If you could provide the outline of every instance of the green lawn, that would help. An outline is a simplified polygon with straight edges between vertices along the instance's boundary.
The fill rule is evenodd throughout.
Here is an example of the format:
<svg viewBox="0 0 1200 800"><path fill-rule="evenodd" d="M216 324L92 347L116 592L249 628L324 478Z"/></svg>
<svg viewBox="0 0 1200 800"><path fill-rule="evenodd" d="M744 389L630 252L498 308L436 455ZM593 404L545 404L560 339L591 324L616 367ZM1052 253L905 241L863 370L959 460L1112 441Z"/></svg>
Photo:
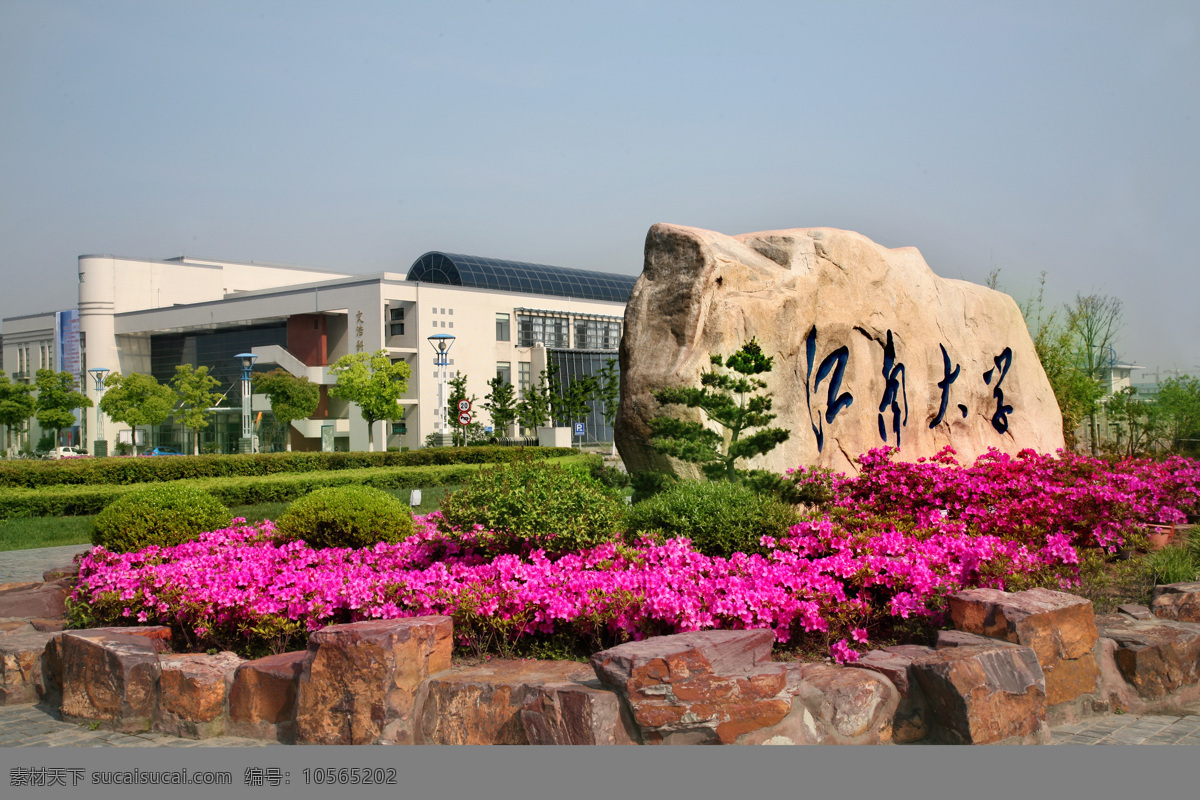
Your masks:
<svg viewBox="0 0 1200 800"><path fill-rule="evenodd" d="M0 551L6 551L90 543L92 516L52 517L16 518L0 521ZM278 518L289 504L285 502L272 502L231 508L232 516L245 518L251 522ZM437 509L447 494L458 489L460 485L448 485L422 489L422 503L413 510L421 515ZM406 489L386 490L407 505L410 499L410 490Z"/></svg>

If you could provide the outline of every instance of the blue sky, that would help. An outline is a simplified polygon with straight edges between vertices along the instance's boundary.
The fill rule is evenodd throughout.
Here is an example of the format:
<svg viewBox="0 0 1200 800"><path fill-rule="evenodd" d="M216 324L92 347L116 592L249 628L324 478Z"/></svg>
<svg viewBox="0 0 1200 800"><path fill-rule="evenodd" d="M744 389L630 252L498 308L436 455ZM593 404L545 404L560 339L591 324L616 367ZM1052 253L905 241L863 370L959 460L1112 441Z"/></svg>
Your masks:
<svg viewBox="0 0 1200 800"><path fill-rule="evenodd" d="M660 220L734 233L785 227L831 226L855 230L886 246L917 246L938 275L982 282L998 267L1001 287L1021 300L1047 271L1047 297L1058 303L1093 291L1122 298L1126 313L1118 354L1139 364L1200 374L1200 272L1195 243L1200 206L1200 4L1185 2L539 3L517 2L60 2L3 0L0 20L0 317L73 306L76 256L90 252L159 259L179 255L324 266L351 272L405 271L417 255L436 249L615 272L638 273L646 229Z"/></svg>

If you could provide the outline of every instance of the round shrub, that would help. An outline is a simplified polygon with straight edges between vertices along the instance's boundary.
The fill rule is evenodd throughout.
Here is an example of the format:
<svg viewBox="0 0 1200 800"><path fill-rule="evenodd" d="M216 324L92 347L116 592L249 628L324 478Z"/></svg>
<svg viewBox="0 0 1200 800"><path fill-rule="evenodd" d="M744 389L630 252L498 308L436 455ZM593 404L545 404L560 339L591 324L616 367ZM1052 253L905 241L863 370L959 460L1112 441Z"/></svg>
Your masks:
<svg viewBox="0 0 1200 800"><path fill-rule="evenodd" d="M504 465L480 470L462 489L447 496L441 506L443 531L455 535L471 537L476 548L485 554L519 553L528 547L543 548L548 554L559 554L590 547L618 538L624 507L617 492L601 485L589 475L586 467L573 469L526 458ZM472 532L474 525L482 525L482 532Z"/></svg>
<svg viewBox="0 0 1200 800"><path fill-rule="evenodd" d="M383 490L359 485L348 485L319 489L294 501L275 523L279 541L304 540L310 547L319 549L330 547L353 548L371 547L380 542L392 544L399 542L413 534L412 516L407 506Z"/></svg>
<svg viewBox="0 0 1200 800"><path fill-rule="evenodd" d="M727 557L736 552L750 553L765 552L759 541L764 534L777 538L785 536L798 519L793 508L772 496L760 494L741 484L725 481L685 481L633 506L626 516L627 533L631 535L662 533L668 538L685 537L691 539L694 548L705 555Z"/></svg>
<svg viewBox="0 0 1200 800"><path fill-rule="evenodd" d="M153 485L133 491L104 508L93 521L92 542L114 552L133 552L152 545L170 547L195 538L201 533L220 529L230 524L230 510L208 492L186 485L167 483Z"/></svg>

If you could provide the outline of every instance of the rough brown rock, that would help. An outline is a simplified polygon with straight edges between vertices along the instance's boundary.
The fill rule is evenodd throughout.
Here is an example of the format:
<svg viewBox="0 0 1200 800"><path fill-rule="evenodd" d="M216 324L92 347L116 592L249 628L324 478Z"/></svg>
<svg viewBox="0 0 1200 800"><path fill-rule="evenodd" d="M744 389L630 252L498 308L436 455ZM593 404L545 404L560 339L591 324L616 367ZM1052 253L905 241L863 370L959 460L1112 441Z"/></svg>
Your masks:
<svg viewBox="0 0 1200 800"><path fill-rule="evenodd" d="M539 687L548 684L557 686L595 679L589 666L573 662L499 660L434 677L429 680L420 716L420 726L423 744L530 744L521 716L525 701L538 694Z"/></svg>
<svg viewBox="0 0 1200 800"><path fill-rule="evenodd" d="M39 618L62 619L65 615L65 600L71 589L61 581L51 583L17 584L0 584L0 617ZM4 591L5 586L10 587L25 586Z"/></svg>
<svg viewBox="0 0 1200 800"><path fill-rule="evenodd" d="M57 640L62 672L62 717L74 721L95 721L125 732L148 731L156 713L160 672L159 657L152 639L142 636L91 630L58 633Z"/></svg>
<svg viewBox="0 0 1200 800"><path fill-rule="evenodd" d="M792 708L785 665L768 661L774 634L768 630L706 631L653 638L621 645L594 655L590 662L602 683L615 689L629 704L643 744L733 743L746 734L780 723Z"/></svg>
<svg viewBox="0 0 1200 800"><path fill-rule="evenodd" d="M521 712L521 720L529 745L621 745L638 744L636 727L629 713L615 692L601 687L589 668L587 681L564 683L549 683L533 686L525 698Z"/></svg>
<svg viewBox="0 0 1200 800"><path fill-rule="evenodd" d="M44 682L42 677L44 653L48 642L54 635L31 630L14 632L0 637L0 706L37 703L44 693Z"/></svg>
<svg viewBox="0 0 1200 800"><path fill-rule="evenodd" d="M914 660L912 667L930 707L933 736L950 743L963 744L984 744L1044 737L1048 732L1045 721L1045 682L1036 655L1031 648L998 644L989 646L966 646L943 649Z"/></svg>
<svg viewBox="0 0 1200 800"><path fill-rule="evenodd" d="M416 697L420 684L432 674L450 668L453 626L449 617L431 616L391 620L377 620L327 627L312 634L308 643L312 658L306 660L300 680L297 710L297 742L301 744L414 744Z"/></svg>
<svg viewBox="0 0 1200 800"><path fill-rule="evenodd" d="M43 572L43 581L50 582L65 579L72 579L72 581L78 577L80 566L78 562L72 562L49 569Z"/></svg>
<svg viewBox="0 0 1200 800"><path fill-rule="evenodd" d="M927 703L911 668L913 660L934 653L934 648L917 645L901 645L868 652L853 664L854 668L876 671L888 678L899 692L900 697L892 722L892 739L898 743L918 741L927 737L929 728Z"/></svg>
<svg viewBox="0 0 1200 800"><path fill-rule="evenodd" d="M810 685L818 689L824 697L818 715L838 738L847 742L867 736L873 744L890 743L893 735L893 717L898 705L900 694L891 681L879 678L881 673L849 667L835 667L823 665L812 665L804 669L803 678Z"/></svg>
<svg viewBox="0 0 1200 800"><path fill-rule="evenodd" d="M114 634L136 636L147 639L157 652L161 654L171 652L171 630L168 626L156 625L144 625L140 626L120 626L84 629L76 632L95 634Z"/></svg>
<svg viewBox="0 0 1200 800"><path fill-rule="evenodd" d="M227 679L231 682L233 673L243 660L232 652L223 652L215 655L189 654L163 656L160 661L161 668L159 713L155 723L155 729L184 738L201 739L221 735L225 730L226 713Z"/></svg>
<svg viewBox="0 0 1200 800"><path fill-rule="evenodd" d="M692 476L696 467L660 455L647 446L649 420L664 413L652 393L666 387L697 386L714 353L726 357L754 336L775 362L773 371L763 376L774 399L775 425L791 432L790 439L748 465L780 473L801 463L856 473L855 457L873 447L898 446L901 461L933 455L949 444L968 462L992 447L1014 454L1025 447L1048 453L1064 446L1060 413L1017 304L1006 295L978 285L935 276L915 248L887 249L854 232L825 228L768 231L731 236L697 228L656 223L646 235L644 269L627 304L620 356L622 380L616 444L628 470L661 469ZM686 418L704 421L698 410Z"/></svg>
<svg viewBox="0 0 1200 800"><path fill-rule="evenodd" d="M1032 648L1036 654L1045 677L1046 701L1049 706L1069 701L1096 692L1100 675L1093 652L1098 638L1093 608L1090 601L1074 595L1042 588L1035 588L1011 594L993 589L971 589L951 595L949 601L951 619L958 630L993 637Z"/></svg>
<svg viewBox="0 0 1200 800"><path fill-rule="evenodd" d="M963 631L951 630L943 630L938 632L935 650L941 650L956 647L983 646L993 646L999 644L1011 644L1004 641Z"/></svg>
<svg viewBox="0 0 1200 800"><path fill-rule="evenodd" d="M0 636L12 633L21 633L30 632L35 630L34 626L27 620L23 618L4 618L0 620Z"/></svg>
<svg viewBox="0 0 1200 800"><path fill-rule="evenodd" d="M1200 626L1189 623L1158 619L1150 621L1137 620L1121 615L1103 615L1096 620L1100 636L1113 641L1116 646L1113 656L1123 678L1141 698L1158 699L1200 682Z"/></svg>
<svg viewBox="0 0 1200 800"><path fill-rule="evenodd" d="M1186 582L1167 585L1156 586L1153 590L1150 609L1153 615L1158 618L1185 622L1200 622L1200 582Z"/></svg>
<svg viewBox="0 0 1200 800"><path fill-rule="evenodd" d="M1155 617L1148 606L1140 604L1122 604L1117 607L1117 611L1134 619L1145 620L1154 619Z"/></svg>
<svg viewBox="0 0 1200 800"><path fill-rule="evenodd" d="M229 721L226 731L232 735L291 743L295 740L296 705L300 675L310 654L307 650L274 655L242 663L235 671L229 695Z"/></svg>

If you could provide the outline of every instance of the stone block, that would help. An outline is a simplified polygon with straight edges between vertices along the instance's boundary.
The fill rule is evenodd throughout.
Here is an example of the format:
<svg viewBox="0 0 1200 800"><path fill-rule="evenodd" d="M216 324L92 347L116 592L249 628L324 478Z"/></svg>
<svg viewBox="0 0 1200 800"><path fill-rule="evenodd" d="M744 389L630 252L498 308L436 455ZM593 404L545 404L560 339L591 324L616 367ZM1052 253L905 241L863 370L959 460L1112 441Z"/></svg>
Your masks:
<svg viewBox="0 0 1200 800"><path fill-rule="evenodd" d="M1035 653L1031 648L994 644L987 646L967 646L947 648L914 660L912 667L930 708L932 729L935 738L954 744L984 744L1000 742L1040 740L1049 733L1045 721L1045 680Z"/></svg>
<svg viewBox="0 0 1200 800"><path fill-rule="evenodd" d="M1187 582L1153 587L1150 609L1154 617L1184 622L1200 623L1200 582Z"/></svg>
<svg viewBox="0 0 1200 800"><path fill-rule="evenodd" d="M300 679L297 710L297 744L413 744L416 731L416 697L421 684L431 675L451 667L452 623L449 617L431 616L390 620L375 620L327 627L312 634L309 640L310 659L306 659Z"/></svg>
<svg viewBox="0 0 1200 800"><path fill-rule="evenodd" d="M1200 682L1200 625L1163 619L1137 620L1121 615L1102 615L1097 621L1100 636L1113 641L1116 646L1113 656L1122 677L1142 699L1159 699Z"/></svg>
<svg viewBox="0 0 1200 800"><path fill-rule="evenodd" d="M1100 674L1095 659L1094 650L1098 638L1093 608L1090 601L1072 594L1041 588L1035 588L1011 594L993 589L973 589L950 595L949 602L951 618L957 630L1000 639L1032 648L1036 654L1046 681L1046 701L1049 706L1071 701L1097 691Z"/></svg>
<svg viewBox="0 0 1200 800"><path fill-rule="evenodd" d="M768 661L775 634L768 630L707 631L656 637L626 644L595 654L590 661L600 681L618 692L629 705L643 744L732 744L745 734L780 723L792 708L785 665Z"/></svg>
<svg viewBox="0 0 1200 800"><path fill-rule="evenodd" d="M128 732L149 731L157 711L160 672L159 655L153 639L143 636L94 630L59 633L56 638L62 673L62 717L72 721L98 722L117 730Z"/></svg>
<svg viewBox="0 0 1200 800"><path fill-rule="evenodd" d="M44 695L43 664L46 646L55 634L38 632L31 628L26 631L13 632L0 637L0 706L37 703Z"/></svg>
<svg viewBox="0 0 1200 800"><path fill-rule="evenodd" d="M1138 604L1122 604L1117 607L1119 613L1126 615L1135 619L1145 620L1154 619L1155 615L1151 611L1149 606Z"/></svg>
<svg viewBox="0 0 1200 800"><path fill-rule="evenodd" d="M34 626L27 619L15 617L0 619L0 637L12 633L22 633L31 632L35 630Z"/></svg>
<svg viewBox="0 0 1200 800"><path fill-rule="evenodd" d="M832 735L825 743L885 744L892 742L894 717L901 695L894 683L878 672L850 667L836 667L824 665L805 666L802 673L804 681L821 693L823 700L817 714Z"/></svg>
<svg viewBox="0 0 1200 800"><path fill-rule="evenodd" d="M223 652L215 655L196 654L166 655L159 658L161 667L159 713L154 726L157 730L183 738L200 739L221 735L225 731L227 682L232 682L232 674L243 661L233 652Z"/></svg>
<svg viewBox="0 0 1200 800"><path fill-rule="evenodd" d="M587 681L565 683L549 683L533 686L525 698L521 712L521 719L529 745L623 745L638 744L636 727L628 710L615 692L601 687L589 668Z"/></svg>
<svg viewBox="0 0 1200 800"><path fill-rule="evenodd" d="M308 650L274 655L241 663L235 670L229 694L229 720L226 727L230 735L292 743L295 739L297 699L300 675L309 656Z"/></svg>
<svg viewBox="0 0 1200 800"><path fill-rule="evenodd" d="M72 583L77 579L79 572L80 566L78 562L71 562L47 570L43 572L43 581L50 582L67 579Z"/></svg>
<svg viewBox="0 0 1200 800"><path fill-rule="evenodd" d="M13 584L0 584L0 617L35 618L62 619L65 615L65 599L71 591L70 587L61 582L51 583ZM24 587L6 589L4 587Z"/></svg>
<svg viewBox="0 0 1200 800"><path fill-rule="evenodd" d="M892 722L892 740L897 743L907 743L924 739L928 734L929 726L927 702L911 668L913 660L934 653L934 648L917 645L901 645L870 651L853 664L854 668L876 671L888 678L898 691L900 696Z"/></svg>
<svg viewBox="0 0 1200 800"><path fill-rule="evenodd" d="M483 745L488 744L530 744L521 716L525 701L539 692L539 688L547 684L558 686L595 679L589 666L573 662L522 660L492 660L482 665L455 671L430 678L420 713L421 740L425 744Z"/></svg>
<svg viewBox="0 0 1200 800"><path fill-rule="evenodd" d="M941 630L938 634L935 650L940 650L957 647L978 646L991 646L1002 645L1017 646L1001 640L962 631L952 630Z"/></svg>

